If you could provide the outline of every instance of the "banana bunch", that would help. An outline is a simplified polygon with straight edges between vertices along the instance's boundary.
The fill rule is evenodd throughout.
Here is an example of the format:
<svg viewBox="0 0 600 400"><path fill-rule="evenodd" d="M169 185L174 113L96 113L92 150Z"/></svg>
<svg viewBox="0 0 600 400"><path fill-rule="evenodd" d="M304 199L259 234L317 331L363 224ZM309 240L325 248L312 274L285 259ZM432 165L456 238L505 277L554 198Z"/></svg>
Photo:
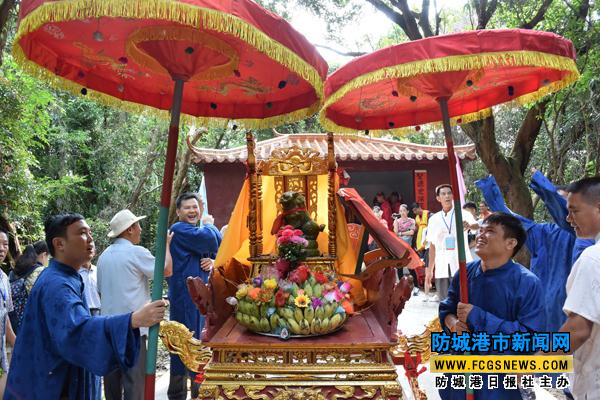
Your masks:
<svg viewBox="0 0 600 400"><path fill-rule="evenodd" d="M258 306L253 303L241 301L235 315L238 322L242 325L255 332L274 333L278 330L286 328L293 334L298 335L307 335L324 334L337 329L346 321L347 317L345 313L335 312L338 308L337 303L330 303L320 306L315 309L311 307L302 308L298 307L294 308L286 307L279 308L268 317L265 305Z"/></svg>
<svg viewBox="0 0 600 400"><path fill-rule="evenodd" d="M242 325L253 331L258 332L269 333L274 331L279 327L287 327L282 324L281 318L276 313L272 313L269 317L267 310L269 309L267 304L258 305L254 303L245 301L240 301L235 315L237 321Z"/></svg>

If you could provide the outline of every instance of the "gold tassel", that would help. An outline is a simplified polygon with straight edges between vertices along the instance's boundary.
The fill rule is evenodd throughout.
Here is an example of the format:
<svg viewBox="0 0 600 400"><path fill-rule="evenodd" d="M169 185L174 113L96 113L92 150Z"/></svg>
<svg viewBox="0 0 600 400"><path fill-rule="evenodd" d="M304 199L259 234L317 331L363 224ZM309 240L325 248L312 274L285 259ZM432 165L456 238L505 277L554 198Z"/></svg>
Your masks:
<svg viewBox="0 0 600 400"><path fill-rule="evenodd" d="M475 112L450 118L450 126L455 126L476 121L487 118L492 116L492 110L489 108ZM369 136L374 137L383 137L389 135L400 138L417 133L414 127L411 126L405 127L384 130L382 129L369 130ZM349 135L356 135L360 130L341 126L334 123L332 120L323 118L324 113L319 116L321 125L328 131L335 132L336 134ZM435 129L442 129L443 125L441 121L422 124ZM461 118L461 122L456 122Z"/></svg>
<svg viewBox="0 0 600 400"><path fill-rule="evenodd" d="M210 9L170 0L61 0L45 3L28 14L20 22L13 46L13 57L27 72L43 77L57 87L79 95L81 86L63 78L56 76L42 67L27 59L19 43L20 39L48 23L100 17L118 18L153 19L169 21L195 28L223 33L237 37L305 79L314 89L318 99L311 106L282 115L261 119L240 119L235 121L247 128L267 128L277 124L293 122L310 116L317 112L322 101L323 79L315 68L291 50L267 35L255 26L233 15ZM133 113L148 112L163 118L168 118L168 111L129 102L95 91L90 91L88 97L107 105L119 108ZM190 117L183 120L194 120L208 127L224 127L231 119L225 118Z"/></svg>
<svg viewBox="0 0 600 400"><path fill-rule="evenodd" d="M320 112L319 119L322 126L329 131L347 133L356 132L357 130L340 126L325 116L327 109L353 90L387 79L394 80L408 78L423 74L470 70L479 70L488 67L512 67L527 66L540 67L560 70L567 73L562 80L553 82L540 88L536 91L516 98L508 103L525 104L532 103L549 94L557 91L577 81L579 74L575 62L571 58L533 51L513 51L498 53L488 53L454 56L417 61L380 69L360 76L348 82L327 98ZM453 117L454 120L462 117L462 123L472 122L490 116L492 111L486 110L466 115ZM401 136L414 131L414 129L398 128L389 130L381 131Z"/></svg>

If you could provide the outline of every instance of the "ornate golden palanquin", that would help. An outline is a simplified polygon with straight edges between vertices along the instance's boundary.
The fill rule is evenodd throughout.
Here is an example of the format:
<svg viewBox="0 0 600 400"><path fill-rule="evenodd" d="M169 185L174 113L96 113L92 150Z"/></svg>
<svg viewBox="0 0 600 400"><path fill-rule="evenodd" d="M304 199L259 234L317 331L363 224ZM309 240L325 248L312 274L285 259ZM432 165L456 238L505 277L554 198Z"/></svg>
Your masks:
<svg viewBox="0 0 600 400"><path fill-rule="evenodd" d="M361 219L366 228L380 244L381 249L365 254L366 269L360 274L340 274L363 288L366 301L339 331L328 335L284 340L251 332L239 324L232 315L233 309L224 302L223 296L235 294L235 286L244 280L231 277L252 277L259 273L261 267L275 260L276 255L263 252L265 235L270 235L271 226L263 227L263 207L266 202L275 203L283 192L291 190L303 192L307 200L307 210L315 220L319 213L327 213L327 241L327 246L321 257L311 257L304 262L311 268L334 270L342 254L337 253L336 231L347 228L340 224L341 203L336 194L336 165L332 133L328 137L327 157L295 146L274 151L268 159L257 161L254 152L255 144L252 135L248 134L247 212L246 217L250 265L246 271L240 263L236 268L245 270L244 274L234 274L230 269L217 267L206 284L199 279L188 279L190 294L202 314L207 317L201 346L184 328L165 322L161 329L161 338L169 350L179 354L190 369L197 371L203 369L203 381L200 392L200 399L323 399L403 399L395 364L403 362L399 355L423 347L423 337L400 340L397 335L397 319L412 291L406 278L396 283L396 269L421 262L412 250L386 245L391 240L398 240L393 234L383 240L376 235L388 235L388 231L376 233ZM272 177L275 190L272 198L265 198L261 189L265 177ZM318 197L327 190L327 210L317 208ZM317 177L327 175L327 185L319 186ZM415 377L410 383L421 399ZM349 242L344 251L353 251Z"/></svg>
<svg viewBox="0 0 600 400"><path fill-rule="evenodd" d="M263 254L263 240L262 211L264 202L269 202L277 205L279 212L281 207L278 201L284 192L295 191L304 194L307 210L311 218L317 220L318 211L327 213L328 244L327 253L319 257L308 258L304 263L316 269L326 269L333 270L337 252L336 245L336 192L335 188L336 166L333 135L329 133L327 143L327 154L326 158L316 151L295 146L273 150L270 158L257 162L254 152L256 147L253 136L250 131L247 135L248 158L247 163L249 184L251 193L248 218L250 255L249 260L252 264L251 276L255 276L260 272L260 267L275 261L275 254ZM262 188L262 179L265 175L273 177L275 190L273 198L263 199ZM327 204L327 210L317 210L319 190L327 190L328 195ZM327 188L319 188L318 183L318 175L327 175Z"/></svg>

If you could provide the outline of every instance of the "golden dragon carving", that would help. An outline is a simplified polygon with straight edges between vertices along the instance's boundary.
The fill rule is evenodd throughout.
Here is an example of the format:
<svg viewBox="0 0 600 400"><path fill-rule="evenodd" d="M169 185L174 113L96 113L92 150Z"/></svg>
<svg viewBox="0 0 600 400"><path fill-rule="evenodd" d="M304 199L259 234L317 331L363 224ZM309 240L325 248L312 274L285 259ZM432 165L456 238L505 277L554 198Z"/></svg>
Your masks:
<svg viewBox="0 0 600 400"><path fill-rule="evenodd" d="M409 351L410 355L413 356L420 352L422 364L423 363L427 362L432 354L431 349L431 332L441 332L442 330L439 318L436 317L426 325L424 332L418 335L408 337L404 335L400 335L398 341L398 345L392 349L392 355L402 357L406 351Z"/></svg>
<svg viewBox="0 0 600 400"><path fill-rule="evenodd" d="M205 347L200 340L193 337L193 332L189 331L185 325L175 321L161 321L160 326L159 335L164 345L170 353L178 355L185 366L190 370L194 372L200 372L202 367L211 359L212 353L209 348Z"/></svg>

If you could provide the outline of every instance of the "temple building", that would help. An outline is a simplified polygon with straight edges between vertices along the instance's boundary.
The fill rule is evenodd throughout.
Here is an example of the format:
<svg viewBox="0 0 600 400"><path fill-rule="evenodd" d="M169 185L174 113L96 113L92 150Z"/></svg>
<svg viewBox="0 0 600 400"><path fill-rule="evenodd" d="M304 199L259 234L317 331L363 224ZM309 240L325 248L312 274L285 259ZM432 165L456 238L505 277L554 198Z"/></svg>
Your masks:
<svg viewBox="0 0 600 400"><path fill-rule="evenodd" d="M349 176L349 182L344 185L355 188L368 204L372 203L376 193L382 191L388 196L392 192L399 192L403 202L410 205L413 201L417 201L426 209L436 211L440 208L435 198L435 187L450 180L446 148L442 146L430 146L392 140L350 135L335 135L335 150L339 173L342 181ZM214 216L216 226L222 226L227 224L243 183L246 172L247 146L221 150L193 147L193 161L204 173L210 214ZM256 156L258 161L268 158L274 149L296 146L311 149L325 156L327 152L326 134L303 133L305 134L279 134L274 138L256 143ZM456 154L462 163L476 159L475 145L455 146Z"/></svg>

